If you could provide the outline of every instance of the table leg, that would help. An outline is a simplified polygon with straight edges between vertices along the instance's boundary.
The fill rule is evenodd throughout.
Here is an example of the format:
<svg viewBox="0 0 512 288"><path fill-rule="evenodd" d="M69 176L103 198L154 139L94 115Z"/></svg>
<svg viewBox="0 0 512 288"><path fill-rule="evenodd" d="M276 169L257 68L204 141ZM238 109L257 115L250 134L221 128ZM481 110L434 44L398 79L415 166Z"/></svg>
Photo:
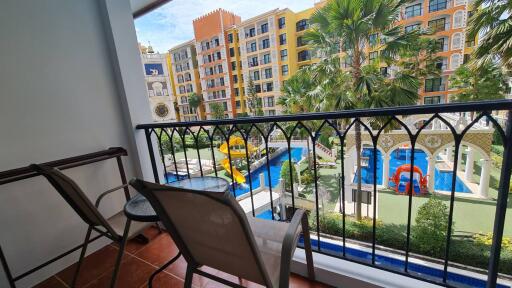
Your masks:
<svg viewBox="0 0 512 288"><path fill-rule="evenodd" d="M148 283L148 287L151 288L152 288L152 282L154 278L157 274L161 272L176 261L181 255L181 252L177 252L179 253L162 266L152 273L149 279Z"/></svg>
<svg viewBox="0 0 512 288"><path fill-rule="evenodd" d="M149 237L148 239L145 235L141 234L139 234L133 238L140 242L144 244L148 244L150 242Z"/></svg>

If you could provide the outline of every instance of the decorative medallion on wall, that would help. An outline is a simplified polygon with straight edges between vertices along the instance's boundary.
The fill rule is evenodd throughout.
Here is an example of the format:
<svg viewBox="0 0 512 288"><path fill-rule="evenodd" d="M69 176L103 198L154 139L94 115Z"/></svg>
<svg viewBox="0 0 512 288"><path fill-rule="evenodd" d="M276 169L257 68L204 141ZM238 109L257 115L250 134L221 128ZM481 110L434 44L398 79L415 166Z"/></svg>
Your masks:
<svg viewBox="0 0 512 288"><path fill-rule="evenodd" d="M389 147L393 146L394 142L391 136L387 135L382 135L380 138L380 146L387 149L387 148L391 148Z"/></svg>
<svg viewBox="0 0 512 288"><path fill-rule="evenodd" d="M426 146L429 148L437 148L441 145L442 141L440 137L438 136L430 135L426 137L424 141Z"/></svg>
<svg viewBox="0 0 512 288"><path fill-rule="evenodd" d="M162 103L158 103L160 104L157 104L154 110L155 114L159 117L164 118L169 114L169 109L167 105Z"/></svg>

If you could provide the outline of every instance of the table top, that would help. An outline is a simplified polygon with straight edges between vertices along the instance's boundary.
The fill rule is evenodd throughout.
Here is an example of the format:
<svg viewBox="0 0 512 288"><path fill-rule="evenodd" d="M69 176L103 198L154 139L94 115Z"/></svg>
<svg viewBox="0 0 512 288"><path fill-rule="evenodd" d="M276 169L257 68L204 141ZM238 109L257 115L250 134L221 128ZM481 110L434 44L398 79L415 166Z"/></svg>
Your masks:
<svg viewBox="0 0 512 288"><path fill-rule="evenodd" d="M207 176L203 177L195 177L166 184L167 185L173 187L202 191L217 192L225 192L229 187L229 183L227 180L216 177ZM124 211L127 217L131 220L146 222L155 222L159 221L159 218L148 200L141 194L138 194L133 197L125 204Z"/></svg>

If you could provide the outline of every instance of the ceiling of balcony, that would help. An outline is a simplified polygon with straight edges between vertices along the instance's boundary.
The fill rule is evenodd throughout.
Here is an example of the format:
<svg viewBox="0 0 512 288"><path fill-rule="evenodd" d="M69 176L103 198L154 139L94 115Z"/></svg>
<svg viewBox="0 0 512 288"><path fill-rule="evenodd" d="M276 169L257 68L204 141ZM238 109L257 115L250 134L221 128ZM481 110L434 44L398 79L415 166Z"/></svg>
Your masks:
<svg viewBox="0 0 512 288"><path fill-rule="evenodd" d="M135 18L139 17L173 0L130 0L130 5L131 3L132 10L134 17Z"/></svg>

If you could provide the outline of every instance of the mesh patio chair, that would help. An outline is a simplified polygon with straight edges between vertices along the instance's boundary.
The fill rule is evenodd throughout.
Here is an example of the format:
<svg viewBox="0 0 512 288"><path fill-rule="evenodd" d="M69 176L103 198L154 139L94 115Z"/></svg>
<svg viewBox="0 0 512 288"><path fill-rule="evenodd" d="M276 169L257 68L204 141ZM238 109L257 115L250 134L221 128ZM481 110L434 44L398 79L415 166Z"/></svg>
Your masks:
<svg viewBox="0 0 512 288"><path fill-rule="evenodd" d="M199 269L203 265L207 266L268 287L288 287L291 261L301 233L303 234L309 278L314 279L313 262L309 234L307 216L304 210L297 210L290 223L271 221L246 216L244 212L229 190L224 192L217 192L190 190L162 185L134 179L129 184L146 197L153 207L187 262L187 270L185 278L185 287L191 287L193 273L198 274L232 287L243 287L238 284L223 279Z"/></svg>
<svg viewBox="0 0 512 288"><path fill-rule="evenodd" d="M62 173L57 169L43 165L33 164L29 166L35 171L39 173L47 179L50 183L81 218L85 222L89 225L71 285L71 287L75 287L76 283L91 235L92 229L119 244L119 251L116 260L110 287L115 287L117 276L126 244L127 240L141 233L150 223L131 221L125 217L124 212L122 211L106 219L102 215L98 210L101 200L106 196L113 192L118 191L126 187L128 185L122 185L104 192L98 196L95 204L92 203L76 183L70 178Z"/></svg>

